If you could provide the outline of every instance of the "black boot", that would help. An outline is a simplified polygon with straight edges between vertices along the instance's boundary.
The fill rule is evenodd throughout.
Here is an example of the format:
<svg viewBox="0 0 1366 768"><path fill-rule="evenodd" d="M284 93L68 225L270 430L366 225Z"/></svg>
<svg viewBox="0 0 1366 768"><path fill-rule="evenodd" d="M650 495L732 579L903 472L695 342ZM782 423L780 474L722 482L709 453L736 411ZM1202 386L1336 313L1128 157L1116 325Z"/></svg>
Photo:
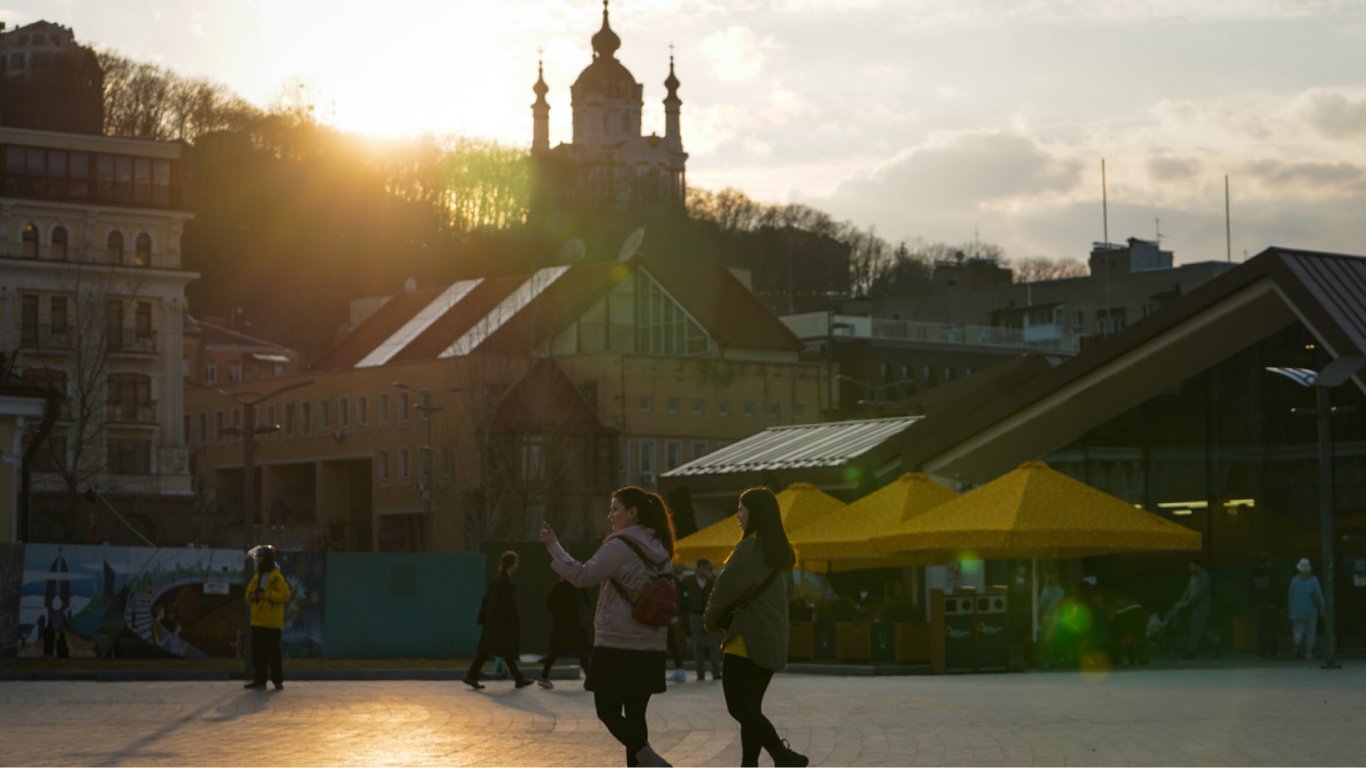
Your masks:
<svg viewBox="0 0 1366 768"><path fill-rule="evenodd" d="M791 749L787 741L783 740L777 748L770 748L768 751L776 767L784 767L789 766L797 768L803 768L810 763L807 757Z"/></svg>

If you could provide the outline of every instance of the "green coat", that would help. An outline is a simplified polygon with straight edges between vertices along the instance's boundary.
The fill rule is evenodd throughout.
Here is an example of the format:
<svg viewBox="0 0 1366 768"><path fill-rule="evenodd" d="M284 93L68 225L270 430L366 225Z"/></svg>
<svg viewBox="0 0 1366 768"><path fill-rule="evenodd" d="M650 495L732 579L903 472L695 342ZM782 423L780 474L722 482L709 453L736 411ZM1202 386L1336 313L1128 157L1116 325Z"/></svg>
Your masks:
<svg viewBox="0 0 1366 768"><path fill-rule="evenodd" d="M737 610L729 630L725 633L723 642L728 642L739 635L743 637L749 659L761 667L779 672L786 667L789 643L788 594L790 578L784 568L746 608ZM748 536L738 543L726 563L725 567L717 577L703 616L704 625L708 631L717 631L719 622L726 609L741 599L748 590L761 584L772 571L766 564L757 536Z"/></svg>

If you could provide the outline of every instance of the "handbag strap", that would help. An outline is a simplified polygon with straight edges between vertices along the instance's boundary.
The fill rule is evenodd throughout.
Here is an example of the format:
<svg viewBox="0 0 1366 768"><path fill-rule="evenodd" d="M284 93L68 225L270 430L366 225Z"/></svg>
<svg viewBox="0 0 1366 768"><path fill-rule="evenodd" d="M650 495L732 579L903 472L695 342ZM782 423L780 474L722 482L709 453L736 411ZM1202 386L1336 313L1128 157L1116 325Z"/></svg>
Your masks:
<svg viewBox="0 0 1366 768"><path fill-rule="evenodd" d="M775 568L770 571L768 576L758 585L747 590L741 597L732 607L736 609L746 608L755 599L766 590L778 574L780 569Z"/></svg>
<svg viewBox="0 0 1366 768"><path fill-rule="evenodd" d="M642 548L637 544L624 536L617 536L616 540L620 541L632 549L635 553L646 566L656 571L656 576L663 573L663 570L647 557ZM615 579L615 578L611 578L611 582L621 596L629 602L633 601L623 586Z"/></svg>

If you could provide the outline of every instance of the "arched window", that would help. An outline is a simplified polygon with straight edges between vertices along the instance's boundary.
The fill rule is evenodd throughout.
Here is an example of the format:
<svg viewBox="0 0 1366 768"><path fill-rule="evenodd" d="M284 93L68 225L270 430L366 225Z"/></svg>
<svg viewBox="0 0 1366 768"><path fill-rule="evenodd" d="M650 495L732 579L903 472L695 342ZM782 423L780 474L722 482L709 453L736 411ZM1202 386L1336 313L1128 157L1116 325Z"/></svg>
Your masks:
<svg viewBox="0 0 1366 768"><path fill-rule="evenodd" d="M38 255L39 235L37 227L30 223L23 227L21 239L21 257L27 259L36 259Z"/></svg>
<svg viewBox="0 0 1366 768"><path fill-rule="evenodd" d="M135 240L135 265L140 266L146 266L150 264L152 247L150 236L146 233L140 233Z"/></svg>
<svg viewBox="0 0 1366 768"><path fill-rule="evenodd" d="M59 226L54 228L51 234L51 257L53 260L64 261L68 258L67 250L68 240L68 235L67 230L63 227Z"/></svg>
<svg viewBox="0 0 1366 768"><path fill-rule="evenodd" d="M122 233L117 231L109 233L106 244L107 252L107 263L112 264L121 264L123 260L124 240Z"/></svg>

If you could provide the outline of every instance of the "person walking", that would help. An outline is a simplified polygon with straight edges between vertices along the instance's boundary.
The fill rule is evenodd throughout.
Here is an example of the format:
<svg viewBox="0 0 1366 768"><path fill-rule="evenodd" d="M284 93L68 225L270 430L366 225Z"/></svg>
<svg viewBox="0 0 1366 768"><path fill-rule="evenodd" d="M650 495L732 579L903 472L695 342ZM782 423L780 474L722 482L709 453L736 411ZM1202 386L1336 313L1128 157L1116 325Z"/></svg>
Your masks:
<svg viewBox="0 0 1366 768"><path fill-rule="evenodd" d="M1297 564L1297 574L1290 580L1288 594L1288 616L1292 626L1296 658L1312 659L1316 639L1318 615L1324 604L1324 599L1319 580L1313 575L1310 561L1306 558L1301 558Z"/></svg>
<svg viewBox="0 0 1366 768"><path fill-rule="evenodd" d="M586 633L582 617L586 612L586 593L562 578L552 586L546 600L546 607L552 618L552 625L548 653L543 660L543 670L536 683L543 688L551 690L554 686L550 679L550 672L557 658L568 655L576 656L586 675L591 662L589 654Z"/></svg>
<svg viewBox="0 0 1366 768"><path fill-rule="evenodd" d="M533 683L522 675L517 662L520 649L520 621L514 588L511 577L518 567L519 557L515 551L505 551L501 557L499 571L485 593L477 621L483 626L476 654L462 682L476 690L481 690L486 687L479 682L480 672L485 662L492 657L501 657L512 675L517 690Z"/></svg>
<svg viewBox="0 0 1366 768"><path fill-rule="evenodd" d="M1189 563L1190 577L1186 589L1174 608L1189 608L1189 637L1184 658L1189 659L1195 658L1207 624L1211 601L1210 576L1198 561L1193 560Z"/></svg>
<svg viewBox="0 0 1366 768"><path fill-rule="evenodd" d="M741 766L757 766L760 750L766 750L776 766L807 766L807 757L791 749L762 711L763 700L774 673L786 667L789 638L788 591L796 556L783 525L779 504L773 492L765 488L754 488L741 493L735 517L743 533L714 584L702 618L706 631L723 633L722 681L727 710L741 726Z"/></svg>
<svg viewBox="0 0 1366 768"><path fill-rule="evenodd" d="M710 559L701 557L697 562L695 572L682 580L682 591L680 597L680 610L686 613L698 681L705 680L708 660L714 680L722 680L720 641L719 635L705 630L703 616L708 601L714 587L715 577Z"/></svg>
<svg viewBox="0 0 1366 768"><path fill-rule="evenodd" d="M1258 565L1254 567L1249 583L1249 606L1254 613L1257 624L1257 633L1258 657L1265 659L1275 658L1278 653L1278 638L1280 630L1280 607L1276 598L1275 580L1271 553L1265 552L1260 556Z"/></svg>
<svg viewBox="0 0 1366 768"><path fill-rule="evenodd" d="M580 563L565 551L547 522L539 530L555 571L577 588L600 585L594 619L594 645L585 688L593 692L598 719L625 748L627 766L670 766L650 745L646 715L651 695L665 692L666 637L669 627L643 624L633 616L633 601L658 573L672 573L675 535L670 511L661 496L632 485L613 492L608 517L612 531L589 561Z"/></svg>
<svg viewBox="0 0 1366 768"><path fill-rule="evenodd" d="M250 610L250 633L253 679L243 686L247 689L265 689L267 673L276 690L283 689L283 677L281 639L285 608L291 597L290 589L276 562L276 549L270 545L259 545L248 552L257 562L257 571L247 586L247 594Z"/></svg>

